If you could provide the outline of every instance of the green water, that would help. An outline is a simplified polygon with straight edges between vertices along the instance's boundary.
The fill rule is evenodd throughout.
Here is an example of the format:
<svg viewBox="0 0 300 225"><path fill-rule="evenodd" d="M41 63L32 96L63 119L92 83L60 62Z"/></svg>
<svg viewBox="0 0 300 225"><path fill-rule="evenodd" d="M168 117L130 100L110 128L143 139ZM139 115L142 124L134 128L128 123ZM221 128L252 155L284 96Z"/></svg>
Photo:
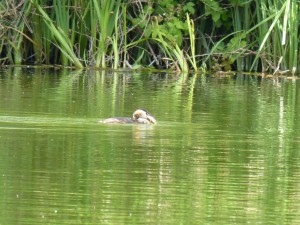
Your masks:
<svg viewBox="0 0 300 225"><path fill-rule="evenodd" d="M32 70L16 68L0 70L0 224L148 224L300 224L300 168L299 81L263 79L240 75L230 78L218 78L199 76L181 76L162 74L119 73L99 72ZM100 119L115 116L130 116L134 110L141 107L148 110L158 121L157 125L112 125L96 123Z"/></svg>

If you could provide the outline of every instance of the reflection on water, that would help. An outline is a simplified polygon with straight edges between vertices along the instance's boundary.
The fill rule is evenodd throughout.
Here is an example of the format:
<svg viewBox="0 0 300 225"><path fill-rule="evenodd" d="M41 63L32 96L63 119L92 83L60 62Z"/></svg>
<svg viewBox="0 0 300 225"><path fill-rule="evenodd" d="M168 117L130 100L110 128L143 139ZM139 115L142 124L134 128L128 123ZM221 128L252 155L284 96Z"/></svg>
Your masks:
<svg viewBox="0 0 300 225"><path fill-rule="evenodd" d="M0 71L0 212L0 224L245 224L298 224L300 219L300 194L298 181L300 177L298 107L298 82L281 80L275 84L272 80L240 75L230 78L211 78L200 76L178 76L167 74L132 74L126 73L114 74L91 71L70 71L25 70L19 68ZM96 123L100 119L115 116L130 116L133 110L141 107L149 110L158 121L158 125L106 124Z"/></svg>

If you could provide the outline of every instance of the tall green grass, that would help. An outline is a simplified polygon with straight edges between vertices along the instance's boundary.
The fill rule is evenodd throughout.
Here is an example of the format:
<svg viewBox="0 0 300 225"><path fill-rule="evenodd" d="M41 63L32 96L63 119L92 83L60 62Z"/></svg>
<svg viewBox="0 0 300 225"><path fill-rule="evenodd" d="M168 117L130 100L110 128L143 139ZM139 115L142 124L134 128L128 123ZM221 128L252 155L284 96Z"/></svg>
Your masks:
<svg viewBox="0 0 300 225"><path fill-rule="evenodd" d="M68 60L77 67L82 68L83 66L76 54L73 47L74 46L72 35L69 34L69 17L68 19L69 14L63 9L58 9L59 8L65 8L63 7L58 7L63 3L67 4L65 0L59 1L59 0L54 3L56 9L57 9L57 23L55 24L54 22L49 16L46 12L37 2L38 1L32 1L32 2L36 8L43 18L43 19L49 30L52 34L54 38L56 47L61 51L62 60L62 64L65 66L68 65Z"/></svg>
<svg viewBox="0 0 300 225"><path fill-rule="evenodd" d="M23 55L22 44L24 39L29 37L25 33L26 25L28 26L29 20L28 22L27 17L31 11L31 6L30 2L26 1L21 5L17 8L17 7L13 5L7 0L0 3L0 14L3 15L3 19L0 15L0 37L2 40L2 44L0 47L0 49L6 48L5 50L7 54L6 57L11 63L18 65L22 64L24 53ZM7 19L12 17L12 20Z"/></svg>
<svg viewBox="0 0 300 225"><path fill-rule="evenodd" d="M97 46L96 52L95 66L98 67L101 65L104 69L106 66L106 55L109 43L111 44L109 37L113 36L113 32L115 27L115 23L118 18L118 13L120 5L121 0L113 1L115 0L109 1L101 1L93 0L91 5L91 11L94 11L92 21L91 20L92 25L98 27L99 31L98 35L95 36Z"/></svg>
<svg viewBox="0 0 300 225"><path fill-rule="evenodd" d="M298 61L299 57L298 51L299 47L299 32L298 28L300 20L299 8L299 4L297 1L287 0L277 1L257 1L257 5L262 10L258 11L258 15L262 21L265 21L258 30L257 36L259 41L259 47L257 51L257 55L254 60L251 69L255 68L255 63L260 59L264 69L267 70L269 69L274 72L281 71L282 73L286 72L294 75L300 69L296 62Z"/></svg>
<svg viewBox="0 0 300 225"><path fill-rule="evenodd" d="M161 1L155 1L148 4L138 1L121 2L120 0L107 1L99 0L31 0L27 1L3 0L0 3L0 64L56 64L81 68L89 66L100 68L130 68L155 67L161 69L172 69L186 72L191 71L221 70L256 71L274 73L299 74L299 30L300 16L299 1L293 0L249 0L245 1L235 0L228 1L208 0L197 1L193 0L179 2L175 0Z"/></svg>

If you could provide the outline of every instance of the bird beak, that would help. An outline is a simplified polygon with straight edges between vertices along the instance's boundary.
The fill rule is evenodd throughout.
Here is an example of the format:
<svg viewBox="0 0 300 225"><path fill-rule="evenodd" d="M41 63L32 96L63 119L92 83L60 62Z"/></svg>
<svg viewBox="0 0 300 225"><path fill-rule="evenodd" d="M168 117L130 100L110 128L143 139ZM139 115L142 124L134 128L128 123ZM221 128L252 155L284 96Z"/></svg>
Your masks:
<svg viewBox="0 0 300 225"><path fill-rule="evenodd" d="M155 124L157 124L157 122L155 118L149 114L147 114L147 119L150 123Z"/></svg>

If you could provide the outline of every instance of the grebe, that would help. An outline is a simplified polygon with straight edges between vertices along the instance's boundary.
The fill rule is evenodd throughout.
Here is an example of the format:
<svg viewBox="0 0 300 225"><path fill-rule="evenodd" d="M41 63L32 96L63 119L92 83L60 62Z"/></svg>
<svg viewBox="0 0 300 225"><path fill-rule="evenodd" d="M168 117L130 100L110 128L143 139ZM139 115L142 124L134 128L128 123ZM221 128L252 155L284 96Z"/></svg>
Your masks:
<svg viewBox="0 0 300 225"><path fill-rule="evenodd" d="M119 123L124 124L128 123L147 124L157 124L156 119L145 110L143 109L139 109L135 111L134 112L132 118L120 117L113 118L109 118L104 120L100 120L99 122L104 123Z"/></svg>

